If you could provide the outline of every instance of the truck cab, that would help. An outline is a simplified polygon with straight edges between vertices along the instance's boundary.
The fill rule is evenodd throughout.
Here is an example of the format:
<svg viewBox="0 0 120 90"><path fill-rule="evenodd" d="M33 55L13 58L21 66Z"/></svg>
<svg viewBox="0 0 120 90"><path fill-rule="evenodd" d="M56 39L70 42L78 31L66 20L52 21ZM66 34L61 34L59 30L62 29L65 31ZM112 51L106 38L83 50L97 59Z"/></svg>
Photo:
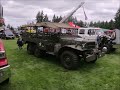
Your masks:
<svg viewBox="0 0 120 90"><path fill-rule="evenodd" d="M90 41L90 40L95 41L96 41L97 36L98 34L98 30L99 32L100 28L82 28L78 29L78 37L79 35L82 39Z"/></svg>

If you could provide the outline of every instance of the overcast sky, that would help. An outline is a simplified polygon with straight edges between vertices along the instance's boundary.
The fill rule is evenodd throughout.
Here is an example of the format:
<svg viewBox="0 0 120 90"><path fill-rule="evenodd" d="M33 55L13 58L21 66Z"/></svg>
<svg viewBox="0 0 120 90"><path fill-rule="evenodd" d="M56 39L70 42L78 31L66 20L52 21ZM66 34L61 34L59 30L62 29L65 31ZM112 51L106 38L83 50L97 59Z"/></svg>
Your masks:
<svg viewBox="0 0 120 90"><path fill-rule="evenodd" d="M85 1L84 7L88 18L87 22L92 21L96 21L101 20L101 21L105 20L109 21L109 20L114 18L115 14L120 6L120 0L1 0L1 2L4 8L4 15L5 23L8 24L12 25L16 27L17 26L21 26L19 25L26 24L28 22L35 21L36 14L40 11L43 10L45 14L47 14L51 20L54 14L55 14L59 16L60 15L64 16L68 14L70 12L76 7L80 4L81 1ZM76 16L79 20L81 20L85 21L84 13L83 12L82 8L81 8L72 16Z"/></svg>

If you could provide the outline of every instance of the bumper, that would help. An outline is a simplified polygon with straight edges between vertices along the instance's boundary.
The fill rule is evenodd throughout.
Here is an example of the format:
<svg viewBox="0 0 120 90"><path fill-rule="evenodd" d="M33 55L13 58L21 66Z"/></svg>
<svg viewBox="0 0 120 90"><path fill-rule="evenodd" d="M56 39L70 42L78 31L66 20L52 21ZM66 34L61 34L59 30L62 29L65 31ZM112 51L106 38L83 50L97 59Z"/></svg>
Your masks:
<svg viewBox="0 0 120 90"><path fill-rule="evenodd" d="M105 54L105 52L99 51L94 51L94 53L92 54L87 55L86 59L84 60L87 62L89 62L97 60L97 58L103 57Z"/></svg>
<svg viewBox="0 0 120 90"><path fill-rule="evenodd" d="M91 54L93 55L89 55L87 56L85 61L87 62L91 62L92 61L97 60L97 55L95 54Z"/></svg>
<svg viewBox="0 0 120 90"><path fill-rule="evenodd" d="M11 73L10 72L10 65L7 65L7 66L0 68L0 83L1 83L10 77Z"/></svg>

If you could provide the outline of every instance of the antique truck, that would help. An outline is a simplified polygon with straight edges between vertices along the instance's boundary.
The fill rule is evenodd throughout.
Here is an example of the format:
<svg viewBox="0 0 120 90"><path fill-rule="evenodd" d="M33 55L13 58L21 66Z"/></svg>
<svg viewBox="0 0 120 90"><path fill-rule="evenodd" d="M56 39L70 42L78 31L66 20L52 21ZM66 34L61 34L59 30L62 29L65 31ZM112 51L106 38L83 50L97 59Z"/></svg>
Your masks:
<svg viewBox="0 0 120 90"><path fill-rule="evenodd" d="M88 41L83 40L77 35L78 31L77 29L69 26L68 24L60 23L43 22L35 24L27 25L27 27L23 33L22 34L22 38L25 44L26 42L27 46L27 51L29 54L33 54L37 57L44 56L46 53L54 55L60 60L64 68L65 67L67 69L77 69L80 63L80 59L81 61L82 59L86 62L90 62L94 63L97 59L99 54L100 57L102 55L100 51L98 51L96 46L97 46L95 41L90 40Z"/></svg>

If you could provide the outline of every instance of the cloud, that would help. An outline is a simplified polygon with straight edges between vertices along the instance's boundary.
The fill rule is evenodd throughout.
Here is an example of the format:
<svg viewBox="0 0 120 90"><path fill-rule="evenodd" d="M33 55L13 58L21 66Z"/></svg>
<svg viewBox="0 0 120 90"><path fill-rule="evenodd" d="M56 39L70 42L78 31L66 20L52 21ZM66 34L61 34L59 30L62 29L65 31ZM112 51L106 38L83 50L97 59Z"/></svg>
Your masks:
<svg viewBox="0 0 120 90"><path fill-rule="evenodd" d="M51 20L54 14L59 15L65 16L66 15L69 13L80 4L81 1L85 1L85 3L84 5L86 13L88 17L88 21L109 20L114 18L114 16L118 9L120 5L120 1L118 0L2 0L2 2L4 9L4 17L7 25L8 23L14 26L18 26L24 24L28 22L34 21L37 13L39 12L37 11L44 11L44 13L48 15ZM81 8L72 16L76 16L79 20L85 20L84 14L82 8Z"/></svg>

